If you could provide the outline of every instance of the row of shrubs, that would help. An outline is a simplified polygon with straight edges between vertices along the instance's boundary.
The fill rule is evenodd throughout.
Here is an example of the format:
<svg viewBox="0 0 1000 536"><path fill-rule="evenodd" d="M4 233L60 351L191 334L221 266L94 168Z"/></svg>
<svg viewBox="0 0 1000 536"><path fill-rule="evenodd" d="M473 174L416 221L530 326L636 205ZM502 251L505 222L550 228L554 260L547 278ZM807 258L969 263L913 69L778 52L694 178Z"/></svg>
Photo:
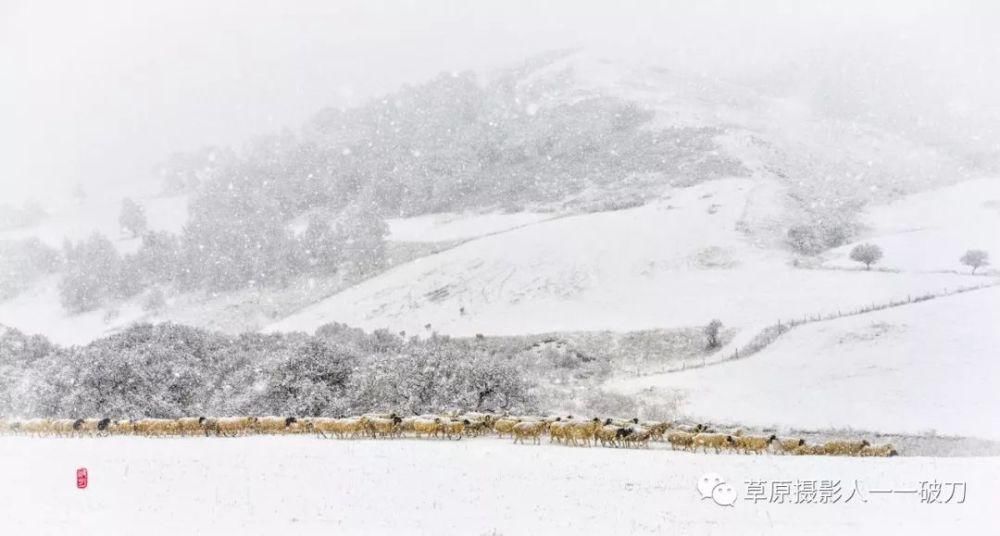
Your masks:
<svg viewBox="0 0 1000 536"><path fill-rule="evenodd" d="M116 418L158 417L169 418L187 415L278 415L333 416L392 408L417 414L454 409L528 412L534 409L532 383L510 353L486 348L471 341L434 336L428 339L408 339L383 331L368 333L334 323L320 328L316 334L247 334L232 336L174 324L141 324L84 346L60 347L41 336L29 336L13 329L0 329L0 414L11 417L73 417L83 415L100 415Z"/></svg>

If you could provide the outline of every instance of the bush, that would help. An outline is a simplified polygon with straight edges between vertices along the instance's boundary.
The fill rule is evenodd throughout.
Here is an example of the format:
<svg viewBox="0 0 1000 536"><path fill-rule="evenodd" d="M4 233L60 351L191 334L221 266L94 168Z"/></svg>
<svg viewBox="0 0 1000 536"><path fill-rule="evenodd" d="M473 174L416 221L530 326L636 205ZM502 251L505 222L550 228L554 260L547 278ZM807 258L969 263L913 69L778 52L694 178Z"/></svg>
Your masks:
<svg viewBox="0 0 1000 536"><path fill-rule="evenodd" d="M840 246L847 242L852 233L851 224L839 220L838 222L823 222L792 226L787 233L787 240L790 246L797 252L807 255L814 255L826 250Z"/></svg>

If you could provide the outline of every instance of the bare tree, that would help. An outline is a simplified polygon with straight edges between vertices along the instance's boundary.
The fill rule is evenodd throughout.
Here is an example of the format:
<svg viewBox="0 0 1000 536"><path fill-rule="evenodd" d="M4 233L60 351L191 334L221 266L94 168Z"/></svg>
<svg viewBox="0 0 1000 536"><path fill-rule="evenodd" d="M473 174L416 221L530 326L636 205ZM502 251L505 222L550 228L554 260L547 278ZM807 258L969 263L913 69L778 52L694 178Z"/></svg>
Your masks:
<svg viewBox="0 0 1000 536"><path fill-rule="evenodd" d="M850 259L865 264L866 270L870 270L871 265L877 262L881 259L883 254L881 248L875 244L866 243L855 246L850 253Z"/></svg>
<svg viewBox="0 0 1000 536"><path fill-rule="evenodd" d="M708 348L717 348L720 344L719 336L723 323L718 319L713 319L703 330L707 340L707 344Z"/></svg>
<svg viewBox="0 0 1000 536"><path fill-rule="evenodd" d="M964 255L960 259L961 263L972 268L973 275L978 268L989 265L989 256L987 251L974 249L966 251Z"/></svg>

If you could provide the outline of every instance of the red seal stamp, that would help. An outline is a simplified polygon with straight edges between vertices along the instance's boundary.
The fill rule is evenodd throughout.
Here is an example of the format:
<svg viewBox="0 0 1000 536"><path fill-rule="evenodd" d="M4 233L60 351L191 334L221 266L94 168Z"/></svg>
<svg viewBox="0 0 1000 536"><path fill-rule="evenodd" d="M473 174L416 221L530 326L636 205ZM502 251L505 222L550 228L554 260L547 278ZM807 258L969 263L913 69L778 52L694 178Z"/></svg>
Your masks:
<svg viewBox="0 0 1000 536"><path fill-rule="evenodd" d="M83 489L87 488L88 484L88 472L86 468L81 467L76 470L76 484L78 489Z"/></svg>

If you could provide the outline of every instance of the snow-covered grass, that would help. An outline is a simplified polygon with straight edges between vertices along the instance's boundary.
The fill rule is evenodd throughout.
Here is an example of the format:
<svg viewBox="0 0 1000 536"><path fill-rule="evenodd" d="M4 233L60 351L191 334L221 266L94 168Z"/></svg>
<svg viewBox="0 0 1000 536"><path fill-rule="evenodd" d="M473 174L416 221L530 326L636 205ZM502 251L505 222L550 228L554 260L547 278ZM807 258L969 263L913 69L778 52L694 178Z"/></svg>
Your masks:
<svg viewBox="0 0 1000 536"><path fill-rule="evenodd" d="M994 287L876 312L796 327L750 358L699 369L613 381L606 387L621 392L654 395L659 391L681 396L686 404L681 410L694 417L752 425L807 428L851 428L889 433L936 433L1000 439L1000 427L994 415L1000 404L1000 364L996 350L1000 345L1000 288Z"/></svg>
<svg viewBox="0 0 1000 536"><path fill-rule="evenodd" d="M390 230L388 240L403 242L443 242L474 238L503 231L553 218L555 214L526 212L505 214L501 213L476 214L440 213L407 218L387 219Z"/></svg>
<svg viewBox="0 0 1000 536"><path fill-rule="evenodd" d="M139 438L50 439L0 438L0 508L3 533L24 536L39 534L228 534L503 535L546 534L928 534L968 530L977 533L995 523L995 498L1000 495L1000 458L860 458L718 455L646 450L513 445L509 440L434 441L430 440L340 441L301 437L149 439ZM838 504L773 504L745 500L746 480L784 481L839 479L842 495ZM919 494L868 494L871 489L919 489L921 480L967 483L965 504L921 504ZM695 485L705 473L719 473L741 494L734 506L724 507L700 496ZM76 490L75 469L88 468L89 488ZM858 480L863 494L844 504Z"/></svg>
<svg viewBox="0 0 1000 536"><path fill-rule="evenodd" d="M112 333L134 322L174 322L232 334L254 331L351 285L359 276L346 276L341 272L328 275L304 276L292 279L285 287L255 287L217 293L202 291L168 294L165 308L155 311L144 311L142 307L143 294L128 300L108 303L96 310L80 314L71 314L61 306L58 291L59 275L41 279L13 299L0 301L0 323L31 334L43 334L55 342L63 344L83 344ZM427 243L389 243L387 250L387 264L392 265L406 262L416 257L432 254L447 245Z"/></svg>
<svg viewBox="0 0 1000 536"><path fill-rule="evenodd" d="M139 305L134 301L127 302L111 309L101 309L79 314L70 314L61 305L58 292L58 276L51 276L41 280L27 290L13 298L5 301L0 301L0 323L20 330L29 334L43 334L54 342L61 344L84 344L102 336L107 335L143 317L144 313Z"/></svg>
<svg viewBox="0 0 1000 536"><path fill-rule="evenodd" d="M823 313L835 313L931 292L979 284L983 279L947 274L895 274L857 271L801 270L789 266L785 251L757 247L739 229L749 211L760 217L762 209L748 207L755 182L744 179L726 179L673 190L662 199L642 207L561 218L474 240L447 251L399 266L269 326L270 331L312 330L332 320L369 329L388 328L413 334L434 331L456 335L501 335L605 329L621 331L702 325L717 317L729 326L746 326Z"/></svg>
<svg viewBox="0 0 1000 536"><path fill-rule="evenodd" d="M47 208L49 215L36 226L0 232L0 240L36 237L50 246L60 248L66 239L77 241L85 239L95 232L103 234L122 252L131 252L139 248L140 239L123 236L118 220L120 214L122 199L128 194L110 195L100 195L96 192L77 203L65 203ZM179 232L186 220L188 198L184 196L162 197L147 195L132 198L144 208L149 230Z"/></svg>
<svg viewBox="0 0 1000 536"><path fill-rule="evenodd" d="M877 266L893 269L917 271L970 271L969 267L962 265L958 259L969 249L986 250L994 256L995 265L1000 253L1000 179L979 179L967 181L951 186L908 196L889 204L873 207L865 214L864 221L868 228L867 235L855 242L829 252L827 266L860 266L849 258L850 251L858 242L876 243L883 250L884 256Z"/></svg>

